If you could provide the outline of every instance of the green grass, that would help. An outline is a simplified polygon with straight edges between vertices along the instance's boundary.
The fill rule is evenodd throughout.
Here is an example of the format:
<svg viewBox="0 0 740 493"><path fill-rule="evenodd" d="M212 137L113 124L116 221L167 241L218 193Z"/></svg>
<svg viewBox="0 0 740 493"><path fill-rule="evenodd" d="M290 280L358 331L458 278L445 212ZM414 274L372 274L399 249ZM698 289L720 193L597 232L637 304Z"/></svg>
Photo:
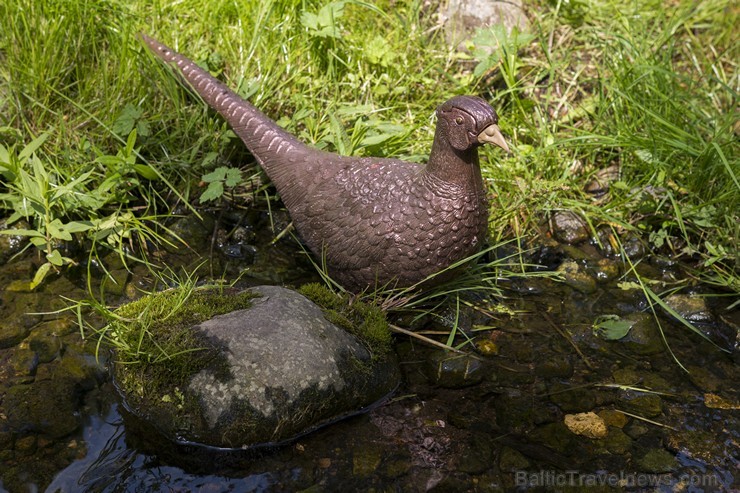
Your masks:
<svg viewBox="0 0 740 493"><path fill-rule="evenodd" d="M49 135L35 154L55 170L51 188L71 183L83 194L114 184L117 200L95 207L57 207L49 218L28 214L29 228L47 236L48 226L57 216L63 224L100 220L120 211L156 220L180 202L196 203L200 178L220 167L247 169L247 154L223 120L205 107L141 46L135 33L145 31L203 65L303 139L319 147L346 154L392 156L423 162L432 143L434 107L455 93L482 94L494 103L514 153L508 156L487 148L482 159L492 195L491 232L494 241L516 238L523 248L543 233L551 213L565 208L581 213L593 228L642 237L655 251L686 261L698 278L738 293L738 216L740 193L737 142L738 43L733 35L739 10L730 0L656 2L542 1L529 5L531 28L524 36L505 36L495 30L475 36L474 56L456 54L446 46L435 15L423 1L272 2L191 0L171 3L107 1L13 0L0 4L0 144L14 156L43 133ZM597 199L583 189L597 173L611 165L620 170L607 195ZM22 198L15 175L4 172L2 191ZM476 49L496 38L503 41L490 57ZM4 199L5 217L17 212L18 200ZM88 172L85 182L73 181Z"/></svg>

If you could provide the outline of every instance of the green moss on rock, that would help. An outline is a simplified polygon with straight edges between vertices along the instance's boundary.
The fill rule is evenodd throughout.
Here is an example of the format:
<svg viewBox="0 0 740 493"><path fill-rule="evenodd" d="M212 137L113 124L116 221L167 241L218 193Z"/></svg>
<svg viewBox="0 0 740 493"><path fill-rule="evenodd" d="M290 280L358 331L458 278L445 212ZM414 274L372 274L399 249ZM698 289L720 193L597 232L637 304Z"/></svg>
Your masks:
<svg viewBox="0 0 740 493"><path fill-rule="evenodd" d="M117 383L129 400L136 400L140 404L149 399L158 399L177 409L177 415L185 416L197 412L198 404L186 393L180 393L180 387L193 375L208 367L218 375L227 378L229 369L218 357L221 351L219 343L206 337L193 327L216 316L249 308L257 295L249 291L211 287L194 288L188 285L145 296L116 310L116 318L107 329L115 345L117 362L114 371ZM138 408L149 408L138 404Z"/></svg>
<svg viewBox="0 0 740 493"><path fill-rule="evenodd" d="M374 360L384 357L391 349L392 337L385 314L379 307L356 300L350 300L349 295L339 295L334 293L326 287L318 283L311 283L303 286L299 289L300 293L321 307L327 320L357 337L367 345L371 352Z"/></svg>

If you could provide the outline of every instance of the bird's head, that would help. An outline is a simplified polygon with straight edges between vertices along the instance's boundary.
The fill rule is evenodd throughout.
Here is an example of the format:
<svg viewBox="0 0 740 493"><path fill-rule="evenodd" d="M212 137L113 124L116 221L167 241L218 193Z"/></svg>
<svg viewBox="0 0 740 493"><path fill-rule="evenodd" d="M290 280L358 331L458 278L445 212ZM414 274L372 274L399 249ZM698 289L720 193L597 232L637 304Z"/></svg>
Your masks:
<svg viewBox="0 0 740 493"><path fill-rule="evenodd" d="M465 151L486 143L491 143L509 152L509 149L498 127L498 117L494 109L483 98L472 96L456 96L441 105L437 108L438 126L441 126L449 144L458 151Z"/></svg>

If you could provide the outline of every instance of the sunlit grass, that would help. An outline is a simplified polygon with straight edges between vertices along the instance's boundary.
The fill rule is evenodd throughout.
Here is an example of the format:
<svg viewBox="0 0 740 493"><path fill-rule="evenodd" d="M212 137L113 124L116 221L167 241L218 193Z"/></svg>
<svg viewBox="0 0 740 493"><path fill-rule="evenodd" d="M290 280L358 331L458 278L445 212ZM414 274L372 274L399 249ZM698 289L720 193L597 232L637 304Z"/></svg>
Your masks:
<svg viewBox="0 0 740 493"><path fill-rule="evenodd" d="M506 38L488 59L471 45L477 58L454 53L445 43L435 12L424 2L213 1L198 0L164 3L109 1L13 0L0 4L0 144L21 149L44 132L49 135L42 151L61 173L73 177L94 169L92 189L121 171L99 160L123 150L136 128L133 176L141 181L124 207L158 216L181 201L197 203L199 178L219 167L248 168L252 161L226 124L144 49L135 34L146 31L201 64L300 138L316 146L344 154L392 156L423 162L432 144L434 107L455 93L479 93L493 102L513 151L508 157L489 149L483 150L483 171L491 192L491 235L494 242L513 239L523 251L546 230L551 213L567 208L582 215L595 232L604 228L641 237L654 251L686 260L700 280L737 293L739 182L736 130L739 50L734 34L739 12L730 0L679 1L666 8L663 2L543 1L529 5L530 32ZM588 182L609 165L619 170L606 195L597 199L583 190ZM502 35L494 31L473 37L479 45ZM67 210L67 221L84 219Z"/></svg>

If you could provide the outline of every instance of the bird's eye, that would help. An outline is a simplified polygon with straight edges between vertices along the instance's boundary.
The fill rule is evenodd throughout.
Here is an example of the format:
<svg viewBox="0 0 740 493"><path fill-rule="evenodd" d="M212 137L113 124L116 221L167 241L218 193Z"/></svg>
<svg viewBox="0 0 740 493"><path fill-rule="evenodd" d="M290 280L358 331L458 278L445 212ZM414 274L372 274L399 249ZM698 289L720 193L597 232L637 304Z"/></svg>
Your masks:
<svg viewBox="0 0 740 493"><path fill-rule="evenodd" d="M455 123L459 125L462 125L464 120L461 116L459 116L455 119Z"/></svg>

